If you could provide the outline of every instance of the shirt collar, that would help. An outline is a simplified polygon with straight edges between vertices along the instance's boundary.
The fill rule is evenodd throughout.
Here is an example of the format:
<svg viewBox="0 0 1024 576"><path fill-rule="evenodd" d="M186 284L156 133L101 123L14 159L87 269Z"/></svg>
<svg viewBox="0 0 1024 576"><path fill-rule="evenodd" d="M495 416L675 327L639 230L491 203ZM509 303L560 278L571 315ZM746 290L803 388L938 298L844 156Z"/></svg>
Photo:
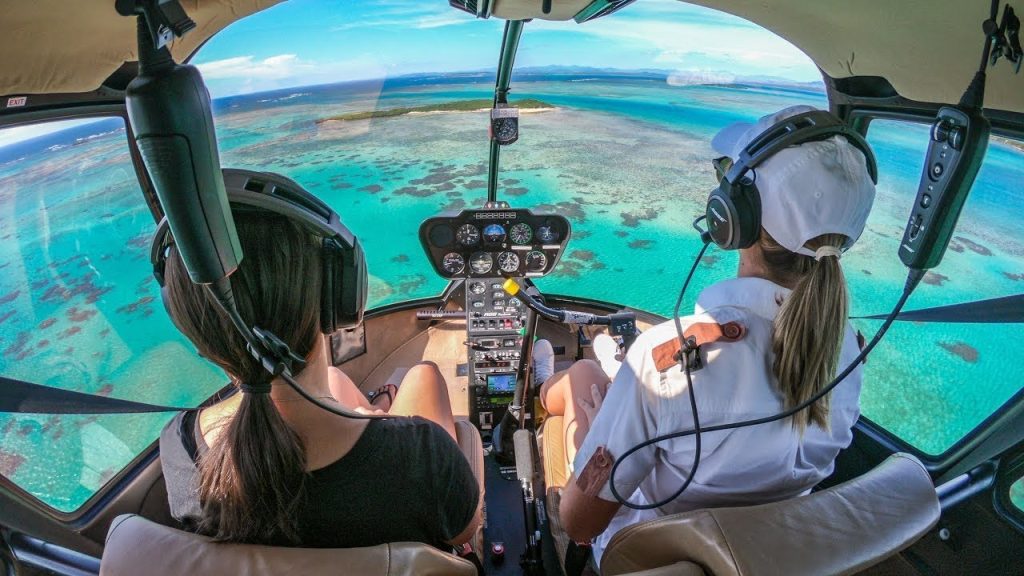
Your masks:
<svg viewBox="0 0 1024 576"><path fill-rule="evenodd" d="M718 282L704 289L698 297L695 307L695 314L701 314L712 309L723 306L729 306L745 308L769 320L773 320L777 314L782 300L792 291L765 279L753 277L739 277Z"/></svg>

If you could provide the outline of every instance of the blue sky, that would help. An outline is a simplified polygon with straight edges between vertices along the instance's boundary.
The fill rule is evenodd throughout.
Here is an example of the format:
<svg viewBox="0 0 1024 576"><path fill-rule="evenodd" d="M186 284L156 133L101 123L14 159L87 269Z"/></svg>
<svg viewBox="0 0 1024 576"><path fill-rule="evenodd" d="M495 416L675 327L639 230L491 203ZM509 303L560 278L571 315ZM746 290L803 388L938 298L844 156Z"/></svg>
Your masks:
<svg viewBox="0 0 1024 576"><path fill-rule="evenodd" d="M480 20L450 7L445 0L290 0L236 23L212 38L194 58L215 97L283 88L416 73L495 69L503 20ZM798 81L820 81L819 71L804 54L775 34L737 17L673 0L638 0L615 14L588 23L532 21L525 26L516 66L574 65L629 69L652 68L680 71L679 78L705 77L713 81L727 81L734 76L767 75Z"/></svg>

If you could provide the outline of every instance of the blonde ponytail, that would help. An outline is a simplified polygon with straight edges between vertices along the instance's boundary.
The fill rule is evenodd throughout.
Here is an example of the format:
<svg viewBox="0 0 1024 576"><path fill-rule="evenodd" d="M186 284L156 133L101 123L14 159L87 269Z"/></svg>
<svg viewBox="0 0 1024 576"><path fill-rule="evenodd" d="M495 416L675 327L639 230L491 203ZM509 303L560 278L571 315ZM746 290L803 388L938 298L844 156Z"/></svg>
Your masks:
<svg viewBox="0 0 1024 576"><path fill-rule="evenodd" d="M804 402L831 381L836 374L848 315L848 297L845 279L838 257L830 254L819 259L789 251L779 245L763 230L760 242L766 268L773 281L793 289L783 302L774 322L772 340L774 359L772 368L787 410ZM792 425L802 434L809 422L829 430L829 394L808 408L794 415ZM826 234L808 241L806 245L813 250L827 246L840 249L848 239L844 235Z"/></svg>

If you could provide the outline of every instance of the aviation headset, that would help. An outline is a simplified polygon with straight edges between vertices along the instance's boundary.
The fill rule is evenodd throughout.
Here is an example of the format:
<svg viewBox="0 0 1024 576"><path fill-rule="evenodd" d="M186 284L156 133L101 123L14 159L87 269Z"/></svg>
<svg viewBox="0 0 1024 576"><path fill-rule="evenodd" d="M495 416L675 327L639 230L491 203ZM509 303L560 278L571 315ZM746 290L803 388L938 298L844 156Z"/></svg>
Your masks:
<svg viewBox="0 0 1024 576"><path fill-rule="evenodd" d="M720 247L729 250L750 247L760 236L762 211L760 194L756 186L756 172L752 179L749 173L781 150L809 142L824 140L837 135L842 136L864 154L871 179L877 185L877 168L874 154L862 136L829 111L814 110L789 117L777 123L763 132L746 145L720 182L720 186L711 192L706 207L707 233L712 241Z"/></svg>
<svg viewBox="0 0 1024 576"><path fill-rule="evenodd" d="M261 210L287 217L321 238L322 285L320 329L326 334L358 325L361 321L367 298L367 270L364 253L357 239L342 223L337 213L294 181L277 174L237 169L223 169L223 176L229 202L233 210ZM151 261L155 277L161 287L161 294L166 304L164 276L167 249L173 243L166 217L159 222L151 248Z"/></svg>

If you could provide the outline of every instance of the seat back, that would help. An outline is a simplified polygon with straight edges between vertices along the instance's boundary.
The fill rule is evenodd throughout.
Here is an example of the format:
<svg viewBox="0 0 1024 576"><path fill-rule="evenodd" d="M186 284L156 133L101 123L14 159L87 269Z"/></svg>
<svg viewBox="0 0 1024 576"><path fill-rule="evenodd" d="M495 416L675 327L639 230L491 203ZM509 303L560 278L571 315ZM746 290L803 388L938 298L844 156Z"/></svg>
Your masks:
<svg viewBox="0 0 1024 576"><path fill-rule="evenodd" d="M608 544L601 565L602 575L613 576L650 570L682 562L689 562L716 576L746 576L756 574L816 575L825 574L853 574L879 562L913 543L937 522L940 510L933 482L922 464L910 455L899 453L891 456L868 473L827 490L796 498L759 506L700 510L668 516L625 528L616 534Z"/></svg>
<svg viewBox="0 0 1024 576"><path fill-rule="evenodd" d="M422 543L394 543L362 548L338 549L287 548L244 544L216 543L205 537L157 524L137 515L121 515L111 524L101 562L100 576L135 576L141 574L152 576L219 574L232 574L243 576L290 574L357 574L369 576L475 576L477 572L472 563Z"/></svg>

